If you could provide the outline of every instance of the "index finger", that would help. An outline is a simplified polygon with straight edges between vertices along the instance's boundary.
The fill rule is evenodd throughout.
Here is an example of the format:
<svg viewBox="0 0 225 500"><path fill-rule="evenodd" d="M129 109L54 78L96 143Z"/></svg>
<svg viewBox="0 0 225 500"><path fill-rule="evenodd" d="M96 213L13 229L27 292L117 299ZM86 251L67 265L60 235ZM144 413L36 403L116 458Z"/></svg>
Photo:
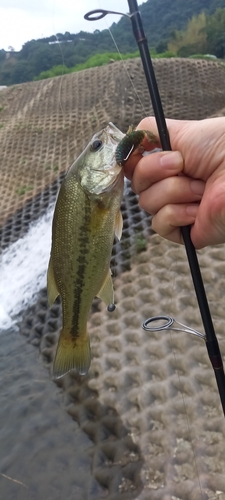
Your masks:
<svg viewBox="0 0 225 500"><path fill-rule="evenodd" d="M155 135L158 140L158 144L153 143L149 142L147 138L144 139L143 143L143 148L147 151L153 151L156 147L160 147L160 142L159 133L155 117L150 116L141 120L135 130L149 130ZM168 128L169 134L171 131L171 136L170 138L171 142L172 150L179 150L177 139L179 135L179 132L181 128L181 123L184 127L186 121L175 120L171 119L167 119L166 124ZM130 180L132 179L134 170L137 164L141 160L142 156L141 152L137 150L131 154L124 167L124 173L126 177Z"/></svg>
<svg viewBox="0 0 225 500"><path fill-rule="evenodd" d="M172 150L175 149L179 149L177 139L179 133L182 128L186 126L189 122L186 120L166 119L166 124L169 134L170 134L170 138ZM147 117L146 117L140 121L136 128L138 130L150 130L158 139L160 143L159 133L155 117L151 116Z"/></svg>
<svg viewBox="0 0 225 500"><path fill-rule="evenodd" d="M148 117L150 118L143 119L138 125L135 129L136 130L148 131L152 133L152 138L146 134L141 144L141 148L134 149L134 150L127 160L124 166L124 172L126 177L131 180L135 167L142 157L143 155L141 149L149 152L153 151L157 148L161 148L161 145L159 137L158 131L154 117Z"/></svg>

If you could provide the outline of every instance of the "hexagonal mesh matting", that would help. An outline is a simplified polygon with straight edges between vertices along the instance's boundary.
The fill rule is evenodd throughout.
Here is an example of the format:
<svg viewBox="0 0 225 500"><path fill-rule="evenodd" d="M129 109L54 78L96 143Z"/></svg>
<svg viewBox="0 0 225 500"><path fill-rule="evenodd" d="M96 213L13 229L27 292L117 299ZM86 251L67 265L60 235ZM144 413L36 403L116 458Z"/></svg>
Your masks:
<svg viewBox="0 0 225 500"><path fill-rule="evenodd" d="M138 206L138 199L127 186L122 206L124 229L122 240L114 243L112 261L117 307L114 313L108 313L102 303L95 300L89 324L93 359L90 372L85 378L70 374L56 383L64 390L64 402L68 412L79 424L92 441L92 473L102 489L102 496L91 494L90 498L157 500L162 498L166 500L225 499L225 456L223 443L225 427L213 373L208 360L204 343L183 333L147 333L142 330L141 324L147 317L164 312L195 328L202 329L184 250L151 234L150 219ZM0 131L2 149L1 178L1 246L5 247L27 231L30 221L37 219L54 199L65 170L84 147L94 133L112 120L124 132L131 123L136 124L151 109L140 60L126 61L129 77L124 70L122 62L50 80L11 87L0 94L1 115L0 120L3 126ZM166 115L175 118L197 119L218 113L225 105L224 82L224 66L219 63L176 59L153 61ZM42 290L36 304L23 313L20 330L33 345L39 346L44 361L50 371L61 324L61 310L58 300L49 311L47 307L46 290ZM200 252L201 265L221 348L224 354L223 316L225 312L220 300L224 293L224 248L219 247Z"/></svg>

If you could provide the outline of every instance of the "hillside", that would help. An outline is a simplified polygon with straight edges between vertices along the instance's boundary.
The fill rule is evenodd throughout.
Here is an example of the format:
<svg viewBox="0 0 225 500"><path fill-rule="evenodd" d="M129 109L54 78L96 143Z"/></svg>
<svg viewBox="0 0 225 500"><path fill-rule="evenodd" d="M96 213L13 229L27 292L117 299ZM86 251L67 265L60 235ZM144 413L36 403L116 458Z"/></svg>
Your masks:
<svg viewBox="0 0 225 500"><path fill-rule="evenodd" d="M126 61L127 73L121 61L109 65L95 68L55 78L13 86L0 92L0 140L2 147L0 174L0 197L1 201L0 226L15 209L23 207L26 202L47 189L47 199L51 192L57 190L57 183L52 189L54 182L59 183L59 175L64 173L74 159L83 149L94 133L111 121L123 131L127 130L130 124L136 125L142 117L152 112L140 58ZM224 82L225 74L225 67L218 62L199 61L184 59L162 59L153 61L166 116L175 118L192 119L200 119L215 113L225 106ZM38 202L31 211L38 211Z"/></svg>
<svg viewBox="0 0 225 500"><path fill-rule="evenodd" d="M84 32L82 31L77 34L72 34L68 32L64 34L58 33L47 38L29 41L24 44L20 52L15 52L11 51L6 54L5 50L0 50L0 85L9 85L22 82L31 81L42 72L50 69L54 66L60 65L64 65L70 68L85 61L94 54L115 51L115 46L108 30L98 31L97 29L94 33ZM204 10L208 14L213 14L217 8L225 8L225 0L188 0L184 2L180 0L148 0L140 6L140 8L147 37L150 46L162 52L166 49L168 40L175 31L184 29L193 15L197 15ZM124 17L117 23L112 23L111 30L121 53L131 52L137 49L128 18ZM87 21L87 31L90 25ZM56 36L60 46L56 41Z"/></svg>
<svg viewBox="0 0 225 500"><path fill-rule="evenodd" d="M5 295L8 299L10 314L14 314L14 297L19 296L23 302L22 320L18 317L19 331L8 330L1 334L1 396L0 419L2 423L0 457L5 477L1 477L1 498L21 500L66 499L142 500L177 499L200 500L225 498L224 418L212 369L204 341L182 332L145 332L140 325L151 315L167 314L202 333L203 329L183 246L169 242L151 232L150 217L138 206L138 197L126 186L122 206L124 223L122 239L114 243L112 264L116 309L112 314L108 312L104 303L95 302L88 323L92 353L92 364L88 375L83 377L72 372L57 381L56 391L52 379L52 364L61 325L61 312L59 300L49 309L45 287L36 295L36 285L40 287L40 260L49 243L46 213L55 199L61 180L70 164L84 148L94 133L111 121L125 132L132 122L135 126L142 116L152 113L140 59L126 61L126 73L122 61L56 78L12 86L0 92L0 246L7 251L2 256L8 270L1 268L2 295L1 306L4 313ZM218 62L174 58L153 61L165 112L168 117L198 119L223 112L225 105L224 80L225 72L224 65ZM210 305L223 357L225 353L224 322L224 245L198 251ZM28 234L32 223L42 215L45 222L39 242L20 237ZM34 302L28 309L22 286L24 276L31 277ZM32 233L40 234L32 224ZM38 271L34 280L34 267Z"/></svg>

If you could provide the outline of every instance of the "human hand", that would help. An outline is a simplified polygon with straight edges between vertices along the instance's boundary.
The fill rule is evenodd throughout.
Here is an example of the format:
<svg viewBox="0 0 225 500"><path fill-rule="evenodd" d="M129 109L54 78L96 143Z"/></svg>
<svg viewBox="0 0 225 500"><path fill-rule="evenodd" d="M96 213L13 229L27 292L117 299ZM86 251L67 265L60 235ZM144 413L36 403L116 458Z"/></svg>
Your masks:
<svg viewBox="0 0 225 500"><path fill-rule="evenodd" d="M127 161L124 170L126 177L132 181L132 188L139 196L139 205L146 211L153 215L152 224L153 230L169 240L179 243L183 243L180 226L192 225L190 235L194 246L198 249L208 245L213 245L225 242L225 117L194 121L166 120L173 152L157 152L143 157L139 154L133 154ZM136 129L149 130L159 137L154 117L147 117L140 122ZM151 144L146 139L143 146L147 150L152 150Z"/></svg>

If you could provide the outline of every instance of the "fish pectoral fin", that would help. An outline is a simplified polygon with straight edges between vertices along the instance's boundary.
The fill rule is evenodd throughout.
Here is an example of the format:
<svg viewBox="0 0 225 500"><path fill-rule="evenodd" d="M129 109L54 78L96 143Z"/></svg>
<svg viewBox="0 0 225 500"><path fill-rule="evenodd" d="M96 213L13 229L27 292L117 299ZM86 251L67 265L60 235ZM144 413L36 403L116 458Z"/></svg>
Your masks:
<svg viewBox="0 0 225 500"><path fill-rule="evenodd" d="M119 241L121 239L123 226L123 220L121 211L119 210L117 213L116 217L115 230L115 234Z"/></svg>
<svg viewBox="0 0 225 500"><path fill-rule="evenodd" d="M55 280L54 274L52 261L52 257L50 257L48 269L47 274L47 289L48 301L49 307L51 307L55 301L59 294L59 292L56 285Z"/></svg>
<svg viewBox="0 0 225 500"><path fill-rule="evenodd" d="M97 295L107 306L114 303L114 294L110 268L104 282L102 286Z"/></svg>
<svg viewBox="0 0 225 500"><path fill-rule="evenodd" d="M75 337L70 333L66 333L62 330L59 340L55 358L53 365L53 377L58 379L66 374L72 370L74 370L81 375L85 375L88 371L90 366L91 360L91 354L89 337L87 332L79 336Z"/></svg>

